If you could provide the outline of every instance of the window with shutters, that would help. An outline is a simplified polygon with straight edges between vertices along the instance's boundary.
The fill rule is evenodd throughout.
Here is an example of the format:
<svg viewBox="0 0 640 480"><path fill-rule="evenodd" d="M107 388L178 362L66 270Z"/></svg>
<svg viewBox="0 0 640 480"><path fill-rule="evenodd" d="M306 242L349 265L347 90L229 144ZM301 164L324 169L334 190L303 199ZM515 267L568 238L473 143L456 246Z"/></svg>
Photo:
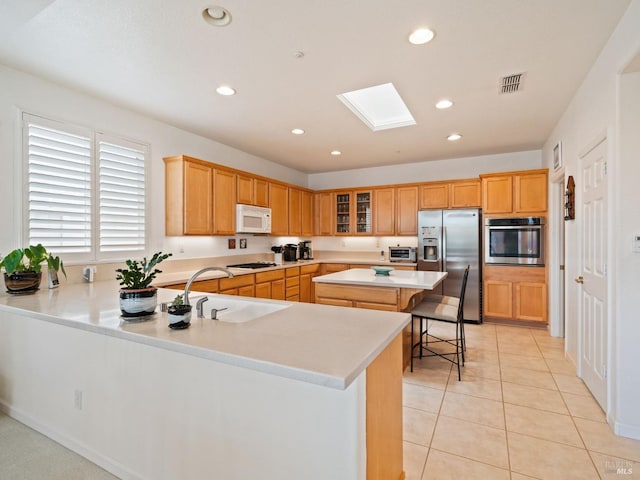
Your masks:
<svg viewBox="0 0 640 480"><path fill-rule="evenodd" d="M23 120L26 189L24 197L25 234L28 244L42 243L48 250L64 256L64 261L120 260L146 251L146 171L147 145L93 131L88 129L24 113Z"/></svg>

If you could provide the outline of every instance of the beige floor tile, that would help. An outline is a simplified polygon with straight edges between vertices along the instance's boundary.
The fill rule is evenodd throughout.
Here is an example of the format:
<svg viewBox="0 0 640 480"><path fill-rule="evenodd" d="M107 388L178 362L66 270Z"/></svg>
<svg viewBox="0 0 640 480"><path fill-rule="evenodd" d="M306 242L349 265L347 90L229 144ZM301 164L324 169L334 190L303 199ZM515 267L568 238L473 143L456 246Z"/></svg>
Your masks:
<svg viewBox="0 0 640 480"><path fill-rule="evenodd" d="M574 365L568 360L547 358L549 359L545 359L549 369L552 373L556 373L576 376L576 369Z"/></svg>
<svg viewBox="0 0 640 480"><path fill-rule="evenodd" d="M524 369L520 369L503 366L501 367L502 375L502 381L517 384L530 386L552 390L557 390L557 387L553 377L550 372Z"/></svg>
<svg viewBox="0 0 640 480"><path fill-rule="evenodd" d="M403 466L405 473L405 480L420 480L423 472L429 448L423 446L414 444L409 442L403 442Z"/></svg>
<svg viewBox="0 0 640 480"><path fill-rule="evenodd" d="M437 414L415 409L408 407L403 407L403 440L428 447L430 443L437 418Z"/></svg>
<svg viewBox="0 0 640 480"><path fill-rule="evenodd" d="M431 448L485 463L502 468L509 468L506 439L504 430L477 424L444 416L439 416L432 442Z"/></svg>
<svg viewBox="0 0 640 480"><path fill-rule="evenodd" d="M403 382L426 386L441 390L445 390L448 382L450 369L445 371L437 370L431 370L427 368L422 368L414 365L414 371L410 372L408 368L404 373Z"/></svg>
<svg viewBox="0 0 640 480"><path fill-rule="evenodd" d="M512 471L511 474L511 480L539 480L535 478L537 477L533 477L526 475L520 474Z"/></svg>
<svg viewBox="0 0 640 480"><path fill-rule="evenodd" d="M505 428L503 403L499 401L491 400L447 391L439 414L463 420L503 429Z"/></svg>
<svg viewBox="0 0 640 480"><path fill-rule="evenodd" d="M538 357L528 356L523 356L506 353L500 353L499 355L501 368L502 367L525 369L543 371L549 371L547 364L540 353Z"/></svg>
<svg viewBox="0 0 640 480"><path fill-rule="evenodd" d="M542 355L539 349L535 343L527 344L506 342L506 343L498 343L498 349L500 353L504 353L522 356L529 357L541 358Z"/></svg>
<svg viewBox="0 0 640 480"><path fill-rule="evenodd" d="M568 375L555 373L551 373L560 391L563 392L573 393L573 394L591 397L592 396L590 392L584 383L581 379L574 375Z"/></svg>
<svg viewBox="0 0 640 480"><path fill-rule="evenodd" d="M539 346L539 349L544 358L547 359L564 360L565 356L564 347L549 347Z"/></svg>
<svg viewBox="0 0 640 480"><path fill-rule="evenodd" d="M447 388L447 391L500 401L502 400L501 382L499 381L486 378L472 376L463 371L461 381L457 381L457 371L452 370Z"/></svg>
<svg viewBox="0 0 640 480"><path fill-rule="evenodd" d="M619 480L623 478L629 480L640 479L640 464L637 462L607 455L600 454L595 452L590 452L590 454L598 472L603 480Z"/></svg>
<svg viewBox="0 0 640 480"><path fill-rule="evenodd" d="M444 394L443 390L407 383L403 383L403 405L409 407L418 409L433 413L438 413L441 405Z"/></svg>
<svg viewBox="0 0 640 480"><path fill-rule="evenodd" d="M523 434L543 439L557 442L581 448L585 447L571 417L569 416L516 405L504 404L507 431Z"/></svg>
<svg viewBox="0 0 640 480"><path fill-rule="evenodd" d="M512 471L535 477L544 480L599 480L598 474L587 451L583 449L548 441L510 432L508 438L510 463Z"/></svg>
<svg viewBox="0 0 640 480"><path fill-rule="evenodd" d="M615 435L608 424L575 417L574 421L586 445L588 450L599 453L629 459L635 462L640 462L640 440L635 440Z"/></svg>
<svg viewBox="0 0 640 480"><path fill-rule="evenodd" d="M473 479L510 480L509 471L454 455L432 449L429 453L427 460L425 469L422 480L450 480Z"/></svg>
<svg viewBox="0 0 640 480"><path fill-rule="evenodd" d="M465 360L487 363L495 364L499 364L499 357L498 353L496 349L492 350L486 349L468 344L467 349L465 353Z"/></svg>
<svg viewBox="0 0 640 480"><path fill-rule="evenodd" d="M595 399L589 395L589 397L565 392L563 392L562 395L571 415L575 417L583 418L595 421L606 422L605 413Z"/></svg>
<svg viewBox="0 0 640 480"><path fill-rule="evenodd" d="M499 365L496 363L489 363L472 360L467 357L461 372L462 375L471 375L471 376L497 380L501 380L501 374Z"/></svg>
<svg viewBox="0 0 640 480"><path fill-rule="evenodd" d="M561 392L527 386L503 382L502 386L504 398L504 402L517 405L524 406L557 413L565 414L569 414L560 393Z"/></svg>

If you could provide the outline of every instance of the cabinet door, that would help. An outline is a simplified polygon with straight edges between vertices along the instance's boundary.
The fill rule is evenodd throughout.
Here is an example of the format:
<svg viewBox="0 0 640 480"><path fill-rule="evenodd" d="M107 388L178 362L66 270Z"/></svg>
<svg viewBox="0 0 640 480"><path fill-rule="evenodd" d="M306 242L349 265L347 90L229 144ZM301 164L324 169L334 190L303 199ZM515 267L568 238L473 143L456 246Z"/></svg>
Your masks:
<svg viewBox="0 0 640 480"><path fill-rule="evenodd" d="M357 191L353 194L355 203L352 206L354 210L353 215L355 219L355 229L354 233L360 235L370 235L372 232L372 191Z"/></svg>
<svg viewBox="0 0 640 480"><path fill-rule="evenodd" d="M271 282L262 282L264 283L259 283L255 285L255 297L257 298L272 299L272 293Z"/></svg>
<svg viewBox="0 0 640 480"><path fill-rule="evenodd" d="M543 283L519 282L515 285L515 319L525 320L547 322L546 285Z"/></svg>
<svg viewBox="0 0 640 480"><path fill-rule="evenodd" d="M339 235L347 235L352 233L352 209L351 204L353 196L352 192L337 192L335 195L335 233Z"/></svg>
<svg viewBox="0 0 640 480"><path fill-rule="evenodd" d="M312 282L311 278L312 278L311 274L300 274L299 294L299 298L301 302L311 303L313 301L312 294Z"/></svg>
<svg viewBox="0 0 640 480"><path fill-rule="evenodd" d="M452 182L449 186L449 208L456 208L481 207L481 189L480 180L475 181L470 181Z"/></svg>
<svg viewBox="0 0 640 480"><path fill-rule="evenodd" d="M253 200L255 205L263 207L269 207L269 197L268 182L265 180L255 178L257 179L253 179Z"/></svg>
<svg viewBox="0 0 640 480"><path fill-rule="evenodd" d="M420 209L427 209L448 208L449 192L449 185L446 183L428 183L420 186Z"/></svg>
<svg viewBox="0 0 640 480"><path fill-rule="evenodd" d="M512 213L513 209L513 183L511 174L503 176L498 176L482 178L483 201L482 206L484 214L503 213Z"/></svg>
<svg viewBox="0 0 640 480"><path fill-rule="evenodd" d="M184 235L210 235L214 233L213 224L213 178L214 172L212 168L196 163L185 161L183 166L184 184L183 190L184 194L184 211L182 211Z"/></svg>
<svg viewBox="0 0 640 480"><path fill-rule="evenodd" d="M236 177L235 173L216 169L214 172L214 184L213 188L214 202L214 213L213 218L215 234L226 234L230 235L235 234L235 210L236 188Z"/></svg>
<svg viewBox="0 0 640 480"><path fill-rule="evenodd" d="M314 215L314 234L318 236L328 236L333 235L334 231L333 224L333 206L334 204L333 193L329 192L322 192L320 193L314 194L314 202L315 206Z"/></svg>
<svg viewBox="0 0 640 480"><path fill-rule="evenodd" d="M236 197L237 203L253 205L254 203L254 182L253 178L246 176L238 174L237 177L237 195Z"/></svg>
<svg viewBox="0 0 640 480"><path fill-rule="evenodd" d="M302 193L300 190L293 188L289 188L288 193L289 219L288 234L291 235L300 236L302 232L302 217L301 213L302 199Z"/></svg>
<svg viewBox="0 0 640 480"><path fill-rule="evenodd" d="M396 215L395 220L396 222L395 235L417 235L418 230L417 223L418 199L418 186L411 187L400 187L396 189Z"/></svg>
<svg viewBox="0 0 640 480"><path fill-rule="evenodd" d="M489 317L512 318L512 313L513 283L509 281L488 280L484 282L485 287L484 298L484 314Z"/></svg>
<svg viewBox="0 0 640 480"><path fill-rule="evenodd" d="M522 174L514 176L515 203L514 210L517 213L546 213L547 209L547 173L537 173L535 174Z"/></svg>
<svg viewBox="0 0 640 480"><path fill-rule="evenodd" d="M284 185L271 182L269 184L269 199L270 207L272 210L272 235L288 235L288 187Z"/></svg>
<svg viewBox="0 0 640 480"><path fill-rule="evenodd" d="M301 193L301 216L302 228L301 235L307 237L312 236L314 231L313 229L314 223L313 200L313 195L311 192L303 191Z"/></svg>
<svg viewBox="0 0 640 480"><path fill-rule="evenodd" d="M393 188L386 188L382 189L376 189L373 191L374 195L374 235L384 235L391 236L395 235L395 193Z"/></svg>
<svg viewBox="0 0 640 480"><path fill-rule="evenodd" d="M276 280L271 282L271 298L279 300L285 300L285 283L284 279L280 280Z"/></svg>

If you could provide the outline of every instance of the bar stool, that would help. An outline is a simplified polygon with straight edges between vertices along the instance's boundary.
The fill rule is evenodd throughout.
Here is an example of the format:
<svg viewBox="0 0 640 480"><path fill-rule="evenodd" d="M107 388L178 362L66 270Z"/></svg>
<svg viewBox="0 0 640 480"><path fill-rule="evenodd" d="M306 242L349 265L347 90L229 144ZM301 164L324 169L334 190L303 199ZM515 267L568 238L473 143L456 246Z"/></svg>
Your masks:
<svg viewBox="0 0 640 480"><path fill-rule="evenodd" d="M431 356L439 356L457 365L458 375L458 380L461 381L460 365L464 366L464 352L466 348L466 341L464 331L463 311L464 307L464 299L470 266L465 269L459 298L447 296L428 294L422 302L412 310L411 329L411 340L412 344L410 366L413 372L413 359ZM455 339L445 339L428 334L429 320L438 321L455 324ZM435 343L445 343L456 347L454 352L436 352L428 346ZM415 319L419 319L419 339L414 344L414 327ZM415 348L420 348L417 358L414 354Z"/></svg>

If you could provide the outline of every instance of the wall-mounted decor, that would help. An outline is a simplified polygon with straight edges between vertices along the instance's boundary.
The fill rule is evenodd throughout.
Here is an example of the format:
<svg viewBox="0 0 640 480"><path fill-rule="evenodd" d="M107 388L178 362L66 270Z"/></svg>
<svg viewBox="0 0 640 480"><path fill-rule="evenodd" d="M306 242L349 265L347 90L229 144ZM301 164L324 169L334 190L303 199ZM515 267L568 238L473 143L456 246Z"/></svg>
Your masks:
<svg viewBox="0 0 640 480"><path fill-rule="evenodd" d="M565 213L564 220L571 220L575 219L575 183L572 175L568 177L567 186L565 192Z"/></svg>
<svg viewBox="0 0 640 480"><path fill-rule="evenodd" d="M555 170L559 169L562 165L562 151L561 142L559 142L554 146L553 151L553 166L554 170Z"/></svg>

